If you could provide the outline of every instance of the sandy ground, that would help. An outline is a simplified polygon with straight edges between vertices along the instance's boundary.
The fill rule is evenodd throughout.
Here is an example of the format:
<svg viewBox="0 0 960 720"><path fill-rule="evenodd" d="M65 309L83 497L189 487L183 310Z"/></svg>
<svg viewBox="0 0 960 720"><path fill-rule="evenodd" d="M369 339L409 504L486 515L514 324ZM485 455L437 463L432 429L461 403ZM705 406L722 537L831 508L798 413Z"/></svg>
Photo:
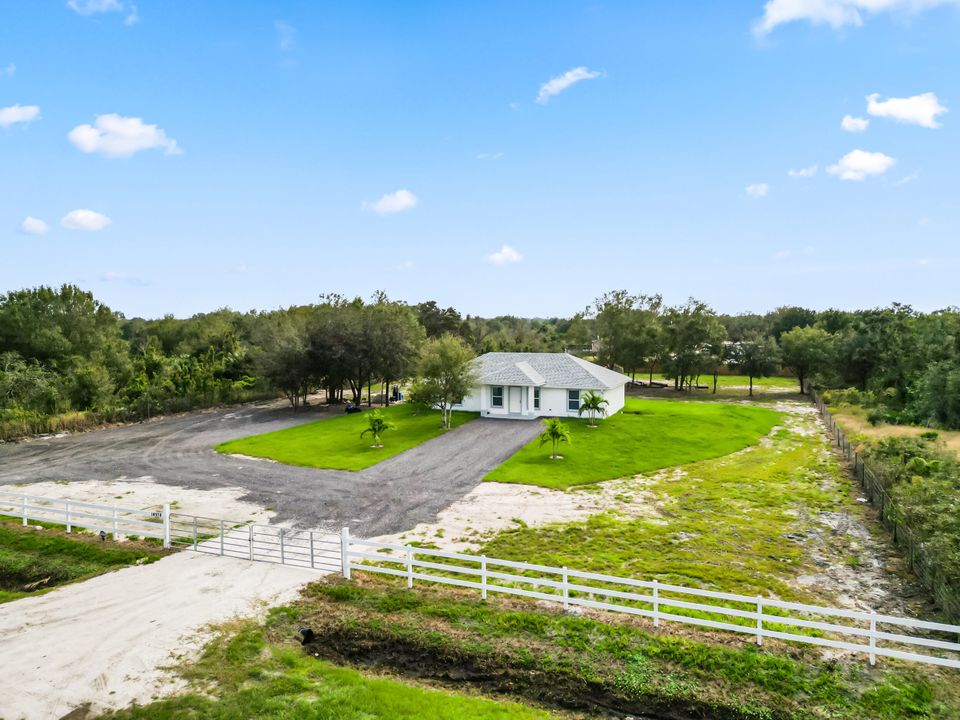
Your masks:
<svg viewBox="0 0 960 720"><path fill-rule="evenodd" d="M242 499L247 493L242 487L221 487L204 490L193 488L160 484L150 476L135 478L120 478L108 481L98 480L75 481L68 483L60 481L48 481L22 485L7 484L0 486L0 491L28 494L41 497L66 498L77 501L139 509L160 510L165 503L170 503L172 511L184 514L223 518L228 520L253 522L259 524L268 524L275 514L258 504Z"/></svg>
<svg viewBox="0 0 960 720"><path fill-rule="evenodd" d="M182 552L148 565L128 568L63 587L48 594L0 605L0 717L9 720L50 720L89 705L91 716L104 709L124 707L176 691L181 686L165 668L176 664L181 656L194 654L207 637L201 630L208 624L222 622L239 615L257 615L264 607L293 599L302 585L319 577L315 571L278 565ZM86 716L82 709L73 718L80 720Z"/></svg>

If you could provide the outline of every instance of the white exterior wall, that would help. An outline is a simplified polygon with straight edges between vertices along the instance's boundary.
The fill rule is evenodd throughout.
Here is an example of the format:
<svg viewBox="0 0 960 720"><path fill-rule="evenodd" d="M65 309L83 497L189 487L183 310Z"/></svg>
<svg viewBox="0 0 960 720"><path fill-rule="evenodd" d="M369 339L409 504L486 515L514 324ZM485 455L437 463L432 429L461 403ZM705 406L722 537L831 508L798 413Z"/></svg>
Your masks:
<svg viewBox="0 0 960 720"><path fill-rule="evenodd" d="M610 416L622 410L625 404L625 384L621 386L603 391L603 395L609 404L605 406L606 416Z"/></svg>
<svg viewBox="0 0 960 720"><path fill-rule="evenodd" d="M492 391L490 385L479 385L454 409L481 413L484 416L495 417L499 416L506 417L579 417L577 411L567 410L567 388L540 387L541 398L539 411L533 409L533 386L504 386L503 408L494 408L491 404ZM622 410L625 400L625 386L600 391L608 401L606 408L608 417ZM519 414L510 412L510 392L519 392L521 397L521 410ZM589 390L581 390L581 396Z"/></svg>

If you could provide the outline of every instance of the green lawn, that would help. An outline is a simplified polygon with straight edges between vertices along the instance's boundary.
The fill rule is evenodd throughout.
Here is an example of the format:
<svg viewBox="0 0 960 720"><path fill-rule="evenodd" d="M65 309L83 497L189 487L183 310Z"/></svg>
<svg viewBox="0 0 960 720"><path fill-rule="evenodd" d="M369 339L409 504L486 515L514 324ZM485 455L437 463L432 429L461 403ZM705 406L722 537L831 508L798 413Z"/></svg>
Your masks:
<svg viewBox="0 0 960 720"><path fill-rule="evenodd" d="M550 460L550 445L542 446L535 439L486 476L485 480L539 485L559 489L627 476L728 454L754 443L769 432L780 420L780 415L770 409L729 404L661 401L629 398L623 411L599 422L597 428L588 428L586 419L573 419L566 421L571 430L572 442L560 445L561 460Z"/></svg>
<svg viewBox="0 0 960 720"><path fill-rule="evenodd" d="M152 562L165 554L159 548L142 542L115 543L111 541L103 542L89 533L68 533L49 527L21 527L18 521L3 520L0 524L0 603L18 599L73 581L83 579L141 561Z"/></svg>
<svg viewBox="0 0 960 720"><path fill-rule="evenodd" d="M359 413L338 415L332 418L305 424L282 430L229 441L216 446L215 451L227 454L239 454L275 460L287 464L308 467L354 471L361 470L416 446L442 433L439 411L416 412L411 405L402 404L383 409L383 415L397 426L383 434L383 448L374 449L369 434L361 438L361 432L367 428L369 410ZM450 416L453 427L459 426L477 417L477 413L455 412Z"/></svg>
<svg viewBox="0 0 960 720"><path fill-rule="evenodd" d="M232 633L220 637L208 646L199 662L183 669L184 675L194 682L193 692L108 714L102 717L117 720L245 720L252 718L263 720L451 720L466 718L481 720L545 720L550 717L547 713L518 704L418 687L394 680L373 677L314 658L293 641L297 628L287 626L282 640L271 641L266 638L264 627L248 622L233 628Z"/></svg>

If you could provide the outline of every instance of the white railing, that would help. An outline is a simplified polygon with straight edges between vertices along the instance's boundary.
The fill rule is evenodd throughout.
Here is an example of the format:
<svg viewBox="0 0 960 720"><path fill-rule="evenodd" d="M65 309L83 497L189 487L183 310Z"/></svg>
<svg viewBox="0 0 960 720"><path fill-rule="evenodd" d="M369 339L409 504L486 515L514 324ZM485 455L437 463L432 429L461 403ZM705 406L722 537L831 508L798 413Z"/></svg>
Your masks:
<svg viewBox="0 0 960 720"><path fill-rule="evenodd" d="M353 570L403 577L412 589L415 580L475 589L486 600L489 593L501 593L560 604L566 609L575 606L649 617L657 627L664 620L753 635L759 646L767 638L819 645L867 655L873 665L878 655L960 669L960 643L945 639L947 635L960 636L960 626L846 609L822 607L761 597L714 591L575 570L438 550L389 544L353 538L345 527L341 534L343 576L349 579ZM937 656L921 649L945 651ZM806 633L790 632L794 628L810 631Z"/></svg>
<svg viewBox="0 0 960 720"><path fill-rule="evenodd" d="M65 525L67 533L78 527L112 534L116 537L133 535L164 540L165 547L169 547L169 505L156 511L84 502L75 500L0 491L0 515L19 518L25 526L31 521Z"/></svg>
<svg viewBox="0 0 960 720"><path fill-rule="evenodd" d="M675 585L475 555L356 539L344 527L339 537L328 533L176 513L166 504L160 510L138 509L0 491L0 515L21 518L25 526L30 520L65 525L68 532L76 528L112 533L115 537L132 535L163 540L164 547L180 547L210 554L311 568L321 572L341 572L348 580L353 570L403 577L411 589L417 580L478 590L485 601L491 592L561 604L564 608L583 607L651 618L655 627L669 621L752 635L759 646L767 638L813 644L867 655L872 665L878 657L890 657L960 669L960 626L868 612L818 606Z"/></svg>
<svg viewBox="0 0 960 720"><path fill-rule="evenodd" d="M76 528L111 534L116 538L135 536L162 540L164 548L177 547L223 556L304 567L330 572L340 572L342 554L338 535L316 531L295 529L172 512L168 503L157 510L139 509L59 498L0 491L0 514L21 519L23 525L28 525L30 521L63 525L69 533Z"/></svg>

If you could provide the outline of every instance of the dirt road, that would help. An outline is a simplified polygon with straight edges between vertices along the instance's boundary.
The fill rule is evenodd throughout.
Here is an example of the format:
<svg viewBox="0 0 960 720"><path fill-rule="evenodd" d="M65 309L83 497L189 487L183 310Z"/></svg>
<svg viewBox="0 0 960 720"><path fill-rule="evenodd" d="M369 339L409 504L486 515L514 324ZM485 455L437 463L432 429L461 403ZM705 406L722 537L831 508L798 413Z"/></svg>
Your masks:
<svg viewBox="0 0 960 720"><path fill-rule="evenodd" d="M216 443L330 417L338 411L320 407L297 413L276 403L187 414L114 429L0 445L0 484L27 484L19 491L28 492L29 483L44 481L66 482L151 477L158 483L197 489L242 487L246 493L241 499L275 511L275 522L288 521L300 527L336 529L347 524L357 535L372 536L399 532L436 519L437 514L474 488L486 473L539 433L540 422L478 419L361 472L310 469L220 455L211 449ZM63 497L70 497L69 485L63 484Z"/></svg>
<svg viewBox="0 0 960 720"><path fill-rule="evenodd" d="M161 668L173 666L179 657L190 657L201 645L205 637L198 632L208 624L223 622L237 615L255 614L267 605L292 600L302 585L319 577L313 570L184 552L147 565L123 569L57 589L51 593L0 605L0 717L9 720L43 720L59 718L76 710L74 717L85 718L88 704L91 718L104 709L149 702L154 695L167 695L179 688L181 683Z"/></svg>

